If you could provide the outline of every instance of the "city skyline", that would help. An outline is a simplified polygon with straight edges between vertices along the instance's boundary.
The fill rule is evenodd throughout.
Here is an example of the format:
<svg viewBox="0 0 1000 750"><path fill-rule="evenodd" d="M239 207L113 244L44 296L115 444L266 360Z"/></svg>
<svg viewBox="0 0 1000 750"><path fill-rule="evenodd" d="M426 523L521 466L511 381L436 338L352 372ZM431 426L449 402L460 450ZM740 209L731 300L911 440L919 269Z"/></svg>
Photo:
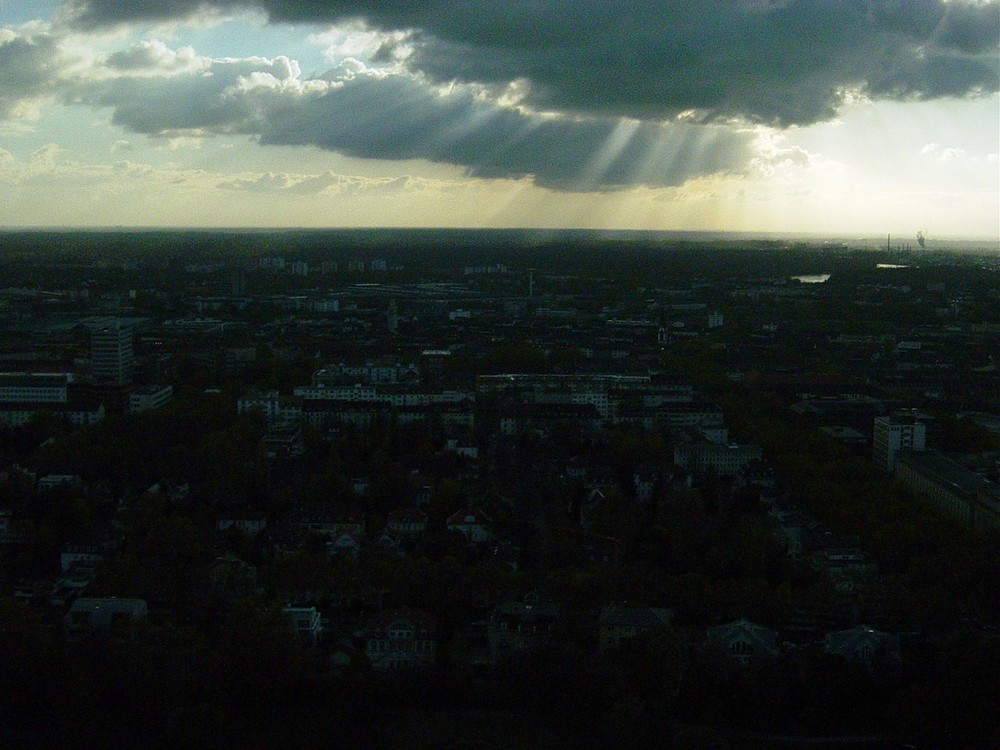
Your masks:
<svg viewBox="0 0 1000 750"><path fill-rule="evenodd" d="M1000 234L1000 85L997 64L1000 6L997 2L919 0L911 3L762 0L704 3L449 3L297 2L290 0L143 2L6 0L0 8L0 227L64 226L277 227L540 227L855 234L997 239Z"/></svg>

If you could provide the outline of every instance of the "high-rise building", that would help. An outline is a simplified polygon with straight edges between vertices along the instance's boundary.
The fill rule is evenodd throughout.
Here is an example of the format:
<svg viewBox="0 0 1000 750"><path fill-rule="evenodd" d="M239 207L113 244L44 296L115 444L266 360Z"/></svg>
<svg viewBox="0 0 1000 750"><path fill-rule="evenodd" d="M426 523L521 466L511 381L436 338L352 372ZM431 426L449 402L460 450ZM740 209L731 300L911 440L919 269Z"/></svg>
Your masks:
<svg viewBox="0 0 1000 750"><path fill-rule="evenodd" d="M124 321L118 320L111 320L100 325L92 330L91 347L92 371L96 381L113 383L117 385L125 385L131 382L132 378L133 355L132 326Z"/></svg>
<svg viewBox="0 0 1000 750"><path fill-rule="evenodd" d="M873 459L876 464L890 473L894 470L896 454L903 449L919 451L925 450L927 427L920 415L914 412L898 412L888 416L876 417L874 422L873 441Z"/></svg>

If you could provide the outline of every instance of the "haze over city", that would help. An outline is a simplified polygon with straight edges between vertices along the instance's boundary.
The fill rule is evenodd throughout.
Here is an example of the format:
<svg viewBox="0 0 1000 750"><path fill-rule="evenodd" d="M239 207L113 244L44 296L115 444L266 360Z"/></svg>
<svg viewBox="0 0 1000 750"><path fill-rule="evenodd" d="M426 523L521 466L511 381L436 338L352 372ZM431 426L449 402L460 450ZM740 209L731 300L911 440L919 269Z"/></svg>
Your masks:
<svg viewBox="0 0 1000 750"><path fill-rule="evenodd" d="M0 1L0 227L58 226L279 227L554 227L799 233L818 232L884 237L888 234L997 239L1000 225L1000 79L997 66L1000 3L975 1L849 2L791 0L580 2L296 2L292 0Z"/></svg>

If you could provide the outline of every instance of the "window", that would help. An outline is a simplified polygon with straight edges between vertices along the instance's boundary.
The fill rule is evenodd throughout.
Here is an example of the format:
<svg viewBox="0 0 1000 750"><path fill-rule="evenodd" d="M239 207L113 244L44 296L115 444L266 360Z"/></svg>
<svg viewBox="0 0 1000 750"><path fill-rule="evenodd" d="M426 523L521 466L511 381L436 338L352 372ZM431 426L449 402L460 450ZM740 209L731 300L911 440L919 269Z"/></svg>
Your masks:
<svg viewBox="0 0 1000 750"><path fill-rule="evenodd" d="M389 630L388 635L389 638L399 640L412 639L414 634L413 630L404 626L394 626Z"/></svg>
<svg viewBox="0 0 1000 750"><path fill-rule="evenodd" d="M730 652L735 655L740 656L749 656L753 654L753 649L751 645L745 641L737 641L730 645Z"/></svg>

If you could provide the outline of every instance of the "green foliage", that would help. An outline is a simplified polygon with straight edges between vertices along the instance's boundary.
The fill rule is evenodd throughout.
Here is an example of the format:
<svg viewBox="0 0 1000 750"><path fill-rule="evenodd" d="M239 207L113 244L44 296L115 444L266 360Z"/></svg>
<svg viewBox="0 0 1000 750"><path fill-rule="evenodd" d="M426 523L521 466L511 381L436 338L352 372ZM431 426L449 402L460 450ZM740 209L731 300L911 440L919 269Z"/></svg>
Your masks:
<svg viewBox="0 0 1000 750"><path fill-rule="evenodd" d="M1000 587L1000 568L997 564L995 538L974 532L944 518L914 498L907 489L884 476L868 461L851 455L843 446L818 432L789 421L779 403L765 394L754 393L730 383L724 391L705 390L722 405L735 433L744 441L759 444L801 502L802 508L838 533L858 535L865 550L871 553L884 571L903 574L910 590L916 594L917 610L911 613L913 620L956 619L960 612L970 613L989 621L1000 619L1000 600L994 594Z"/></svg>
<svg viewBox="0 0 1000 750"><path fill-rule="evenodd" d="M50 626L44 623L41 617L25 604L6 597L0 599L0 726L28 728L41 726L47 721L60 677L60 651Z"/></svg>
<svg viewBox="0 0 1000 750"><path fill-rule="evenodd" d="M133 490L141 490L161 479L197 479L213 470L211 460L228 457L223 450L209 456L202 452L199 443L211 433L225 430L238 424L233 434L245 436L250 428L248 419L236 420L234 404L218 396L200 395L189 398L178 398L161 409L124 417L110 417L96 424L81 427L47 444L40 453L40 474L77 474L88 481L107 480L115 492L123 494ZM246 450L246 446L234 441L231 451ZM199 466L192 458L205 462Z"/></svg>

